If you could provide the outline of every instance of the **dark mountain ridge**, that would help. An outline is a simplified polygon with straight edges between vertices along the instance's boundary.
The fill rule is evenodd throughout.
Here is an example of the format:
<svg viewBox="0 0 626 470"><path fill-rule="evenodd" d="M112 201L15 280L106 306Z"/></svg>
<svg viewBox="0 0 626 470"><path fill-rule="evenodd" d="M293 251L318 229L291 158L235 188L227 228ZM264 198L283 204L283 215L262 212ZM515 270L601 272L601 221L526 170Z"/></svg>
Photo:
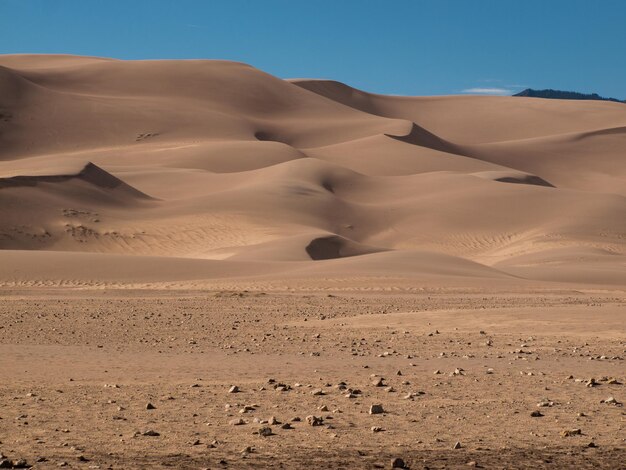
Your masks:
<svg viewBox="0 0 626 470"><path fill-rule="evenodd" d="M620 100L613 98L602 97L596 93L587 94L569 91L565 91L549 89L539 90L528 88L518 93L513 95L514 96L531 97L553 99L587 100L608 101L622 103L626 103L626 100Z"/></svg>

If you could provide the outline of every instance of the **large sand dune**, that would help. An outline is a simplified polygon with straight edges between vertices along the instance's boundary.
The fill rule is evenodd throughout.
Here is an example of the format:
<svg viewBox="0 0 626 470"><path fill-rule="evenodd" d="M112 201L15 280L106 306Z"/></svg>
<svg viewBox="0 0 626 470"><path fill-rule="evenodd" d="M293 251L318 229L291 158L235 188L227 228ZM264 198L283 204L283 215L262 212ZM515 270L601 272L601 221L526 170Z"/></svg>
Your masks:
<svg viewBox="0 0 626 470"><path fill-rule="evenodd" d="M392 97L366 93L336 82L313 80L282 80L244 64L222 61L128 61L72 56L0 55L0 279L1 283L158 282L244 277L295 279L375 276L453 282L568 283L622 285L626 284L626 105L611 102L563 101L515 97Z"/></svg>

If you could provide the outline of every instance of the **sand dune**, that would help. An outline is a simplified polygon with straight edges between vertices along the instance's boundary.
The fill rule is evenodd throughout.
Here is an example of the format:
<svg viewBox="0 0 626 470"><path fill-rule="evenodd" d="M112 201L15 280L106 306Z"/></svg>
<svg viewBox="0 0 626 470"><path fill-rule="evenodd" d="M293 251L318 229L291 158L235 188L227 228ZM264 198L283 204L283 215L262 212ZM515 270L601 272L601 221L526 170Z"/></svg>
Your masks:
<svg viewBox="0 0 626 470"><path fill-rule="evenodd" d="M557 282L623 285L626 280L626 106L617 103L546 100L516 97L393 97L366 93L337 82L317 80L282 80L244 64L222 61L126 61L75 56L0 55L0 250L0 282L32 281L147 282L232 278L280 278L384 276L411 279L499 281L515 284Z"/></svg>

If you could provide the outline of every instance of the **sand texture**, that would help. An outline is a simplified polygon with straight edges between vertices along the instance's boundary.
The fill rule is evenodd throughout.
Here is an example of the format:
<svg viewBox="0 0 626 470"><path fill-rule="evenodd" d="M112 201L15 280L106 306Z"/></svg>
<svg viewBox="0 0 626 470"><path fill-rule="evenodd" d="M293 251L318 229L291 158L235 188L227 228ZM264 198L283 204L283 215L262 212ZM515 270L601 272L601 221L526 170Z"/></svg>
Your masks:
<svg viewBox="0 0 626 470"><path fill-rule="evenodd" d="M0 466L46 468L391 468L393 459L403 459L406 468L626 468L625 386L626 374L626 105L621 103L476 96L406 97L375 95L330 80L280 79L245 64L225 61L131 61L58 55L0 55L0 377Z"/></svg>

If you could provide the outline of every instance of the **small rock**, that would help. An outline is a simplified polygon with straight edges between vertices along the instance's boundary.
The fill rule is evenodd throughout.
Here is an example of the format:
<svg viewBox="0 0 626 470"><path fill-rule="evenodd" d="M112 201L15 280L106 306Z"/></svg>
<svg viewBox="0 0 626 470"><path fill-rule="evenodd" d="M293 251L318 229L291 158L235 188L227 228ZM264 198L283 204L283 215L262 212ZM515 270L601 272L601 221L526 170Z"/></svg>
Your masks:
<svg viewBox="0 0 626 470"><path fill-rule="evenodd" d="M560 432L561 437L569 437L578 435L582 435L582 433L581 429L572 429L570 430L565 430Z"/></svg>
<svg viewBox="0 0 626 470"><path fill-rule="evenodd" d="M269 426L267 426L259 428L258 433L259 435L263 437L267 437L273 435L273 431L272 430Z"/></svg>
<svg viewBox="0 0 626 470"><path fill-rule="evenodd" d="M619 406L623 403L617 401L614 397L611 396L606 399L601 401L601 403L602 403Z"/></svg>
<svg viewBox="0 0 626 470"><path fill-rule="evenodd" d="M534 412L533 410L530 414L531 417L542 417L544 416L540 411L536 410Z"/></svg>
<svg viewBox="0 0 626 470"><path fill-rule="evenodd" d="M231 386L228 392L229 393L239 393L240 391L239 387L235 385Z"/></svg>
<svg viewBox="0 0 626 470"><path fill-rule="evenodd" d="M233 426L239 425L243 425L247 423L241 418L237 418L229 421L229 425L235 425Z"/></svg>
<svg viewBox="0 0 626 470"><path fill-rule="evenodd" d="M391 460L391 467L392 469L396 468L403 469L407 468L405 463L403 459L399 458L395 458Z"/></svg>
<svg viewBox="0 0 626 470"><path fill-rule="evenodd" d="M153 410L157 408L151 403L147 403L146 405L146 409L149 410Z"/></svg>
<svg viewBox="0 0 626 470"><path fill-rule="evenodd" d="M372 428L371 426L371 431L374 433L382 432L383 430L383 428L378 426L373 426Z"/></svg>
<svg viewBox="0 0 626 470"><path fill-rule="evenodd" d="M384 410L382 404L373 404L370 406L369 413L371 415L376 414L380 414L384 413Z"/></svg>
<svg viewBox="0 0 626 470"><path fill-rule="evenodd" d="M373 385L376 387L385 387L384 378L380 377L376 379L372 381L372 385Z"/></svg>
<svg viewBox="0 0 626 470"><path fill-rule="evenodd" d="M454 449L458 449L462 448L462 447L461 443L457 441L454 445L453 448Z"/></svg>
<svg viewBox="0 0 626 470"><path fill-rule="evenodd" d="M281 425L281 429L289 430L290 429L295 429L290 425L292 424L286 423L285 423Z"/></svg>
<svg viewBox="0 0 626 470"><path fill-rule="evenodd" d="M305 418L309 425L314 426L321 426L323 423L323 418L312 415L310 415Z"/></svg>
<svg viewBox="0 0 626 470"><path fill-rule="evenodd" d="M160 436L160 433L157 432L153 430L147 430L142 433L143 436L156 437Z"/></svg>
<svg viewBox="0 0 626 470"><path fill-rule="evenodd" d="M311 395L318 396L325 395L325 392L321 389L318 388L311 391Z"/></svg>

